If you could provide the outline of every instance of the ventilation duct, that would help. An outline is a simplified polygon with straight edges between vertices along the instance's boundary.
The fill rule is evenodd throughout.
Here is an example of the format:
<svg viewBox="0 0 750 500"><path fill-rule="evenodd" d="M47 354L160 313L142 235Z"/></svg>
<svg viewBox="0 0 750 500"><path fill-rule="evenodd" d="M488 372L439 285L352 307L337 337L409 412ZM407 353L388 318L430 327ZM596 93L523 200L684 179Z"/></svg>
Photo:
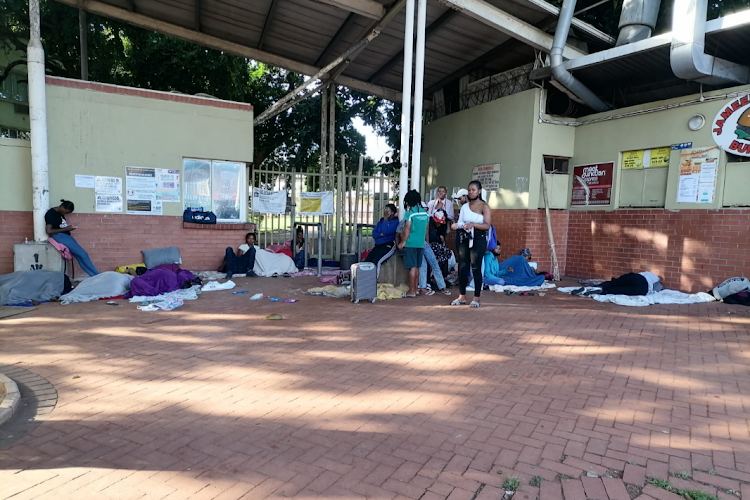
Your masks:
<svg viewBox="0 0 750 500"><path fill-rule="evenodd" d="M554 79L589 107L597 112L607 111L609 107L582 83L578 80L564 67L563 60L563 52L565 48L568 37L575 8L576 0L564 0L560 12L558 22L553 41L552 48L550 52L551 70Z"/></svg>
<svg viewBox="0 0 750 500"><path fill-rule="evenodd" d="M738 83L743 84L748 83L750 75L748 67L709 55L705 53L705 32L707 21L707 14L708 0L675 0L673 9L672 32L673 37L671 47L670 58L671 68L676 76L683 79L713 85L734 84Z"/></svg>
<svg viewBox="0 0 750 500"><path fill-rule="evenodd" d="M615 46L620 46L649 38L655 28L658 16L661 0L624 0L618 27L620 32Z"/></svg>

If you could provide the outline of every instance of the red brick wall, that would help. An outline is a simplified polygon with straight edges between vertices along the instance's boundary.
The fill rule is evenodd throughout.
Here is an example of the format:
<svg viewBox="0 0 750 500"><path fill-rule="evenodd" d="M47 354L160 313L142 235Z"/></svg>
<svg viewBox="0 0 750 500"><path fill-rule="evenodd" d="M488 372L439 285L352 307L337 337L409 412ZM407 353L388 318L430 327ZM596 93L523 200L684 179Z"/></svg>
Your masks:
<svg viewBox="0 0 750 500"><path fill-rule="evenodd" d="M660 276L666 287L692 292L706 290L728 278L736 276L748 276L750 265L750 210L684 210L677 212L658 210L619 210L615 212L569 212L569 223L567 275L574 277L609 278L629 272L651 271Z"/></svg>
<svg viewBox="0 0 750 500"><path fill-rule="evenodd" d="M80 227L72 234L88 253L100 271L110 271L119 266L144 262L140 250L176 246L180 249L184 268L194 270L212 270L217 268L221 261L226 247L234 248L243 243L245 234L251 230L251 225L232 225L224 224L204 226L189 224L183 228L182 217L97 214L73 214L67 217L70 223ZM32 212L0 211L0 274L13 272L13 244L23 242L24 238L33 239ZM76 265L76 275L83 273Z"/></svg>
<svg viewBox="0 0 750 500"><path fill-rule="evenodd" d="M0 274L6 274L14 271L13 266L13 244L19 243L23 243L26 239L33 240L33 221L31 212L11 211L0 211Z"/></svg>
<svg viewBox="0 0 750 500"><path fill-rule="evenodd" d="M499 242L503 245L501 259L506 259L513 255L517 255L522 248L528 248L532 251L533 261L538 262L539 270L552 272L552 260L548 237L545 210L493 210L492 215ZM565 276L568 239L568 224L569 212L561 210L551 210L551 217L560 274Z"/></svg>

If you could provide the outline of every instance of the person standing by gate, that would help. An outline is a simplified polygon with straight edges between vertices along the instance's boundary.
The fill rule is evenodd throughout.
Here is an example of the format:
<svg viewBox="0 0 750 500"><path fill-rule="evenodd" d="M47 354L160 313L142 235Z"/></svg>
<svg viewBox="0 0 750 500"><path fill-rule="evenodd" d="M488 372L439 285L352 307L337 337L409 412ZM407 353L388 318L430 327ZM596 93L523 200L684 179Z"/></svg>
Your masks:
<svg viewBox="0 0 750 500"><path fill-rule="evenodd" d="M78 226L69 226L65 216L74 212L75 207L73 202L62 199L61 204L48 210L45 215L46 233L54 241L67 247L71 253L76 259L80 267L87 275L94 276L99 274L99 272L91 260L88 254L71 235L71 231L76 230Z"/></svg>

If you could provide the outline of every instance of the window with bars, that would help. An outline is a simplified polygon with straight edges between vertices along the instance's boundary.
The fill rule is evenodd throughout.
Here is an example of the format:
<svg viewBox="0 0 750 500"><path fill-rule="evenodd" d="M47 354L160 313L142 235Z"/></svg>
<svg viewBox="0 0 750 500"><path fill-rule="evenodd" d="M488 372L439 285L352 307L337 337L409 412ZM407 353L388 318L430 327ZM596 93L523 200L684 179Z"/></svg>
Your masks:
<svg viewBox="0 0 750 500"><path fill-rule="evenodd" d="M548 156L544 155L544 159L545 173L550 174L569 174L569 158L564 157Z"/></svg>

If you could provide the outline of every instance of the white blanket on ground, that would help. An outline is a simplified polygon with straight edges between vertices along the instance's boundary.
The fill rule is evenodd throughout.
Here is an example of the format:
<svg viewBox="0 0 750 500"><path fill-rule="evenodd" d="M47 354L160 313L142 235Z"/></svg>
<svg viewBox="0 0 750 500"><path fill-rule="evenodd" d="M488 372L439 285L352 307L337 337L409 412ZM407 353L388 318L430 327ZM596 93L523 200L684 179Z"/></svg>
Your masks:
<svg viewBox="0 0 750 500"><path fill-rule="evenodd" d="M266 251L256 247L254 271L258 276L265 277L269 277L275 274L282 275L285 273L293 274L299 272L293 260L285 254L278 254Z"/></svg>
<svg viewBox="0 0 750 500"><path fill-rule="evenodd" d="M493 285L488 288L494 292L503 293L506 291L510 291L515 293L520 292L542 290L552 289L557 288L555 284L546 282L541 285L536 287L525 286L503 285Z"/></svg>
<svg viewBox="0 0 750 500"><path fill-rule="evenodd" d="M71 303L79 303L93 301L101 299L123 295L130 290L130 283L133 278L133 276L112 271L101 273L95 276L86 278L70 292L60 297L62 305L67 305Z"/></svg>
<svg viewBox="0 0 750 500"><path fill-rule="evenodd" d="M690 304L712 302L716 300L709 294L702 292L695 294L689 294L673 290L662 290L662 291L643 296L609 295L593 295L590 297L599 302L608 302L620 305L627 306L639 307L658 304ZM581 287L567 287L557 289L561 292L568 294ZM600 290L596 287L587 287L586 290Z"/></svg>
<svg viewBox="0 0 750 500"><path fill-rule="evenodd" d="M201 291L207 291L228 290L233 289L236 285L231 279L223 283L219 283L215 281L212 281L202 286Z"/></svg>
<svg viewBox="0 0 750 500"><path fill-rule="evenodd" d="M135 296L128 299L131 303L148 301L149 302L156 302L165 301L170 299L191 300L196 300L198 297L198 292L201 286L195 285L189 289L182 289L156 296Z"/></svg>

